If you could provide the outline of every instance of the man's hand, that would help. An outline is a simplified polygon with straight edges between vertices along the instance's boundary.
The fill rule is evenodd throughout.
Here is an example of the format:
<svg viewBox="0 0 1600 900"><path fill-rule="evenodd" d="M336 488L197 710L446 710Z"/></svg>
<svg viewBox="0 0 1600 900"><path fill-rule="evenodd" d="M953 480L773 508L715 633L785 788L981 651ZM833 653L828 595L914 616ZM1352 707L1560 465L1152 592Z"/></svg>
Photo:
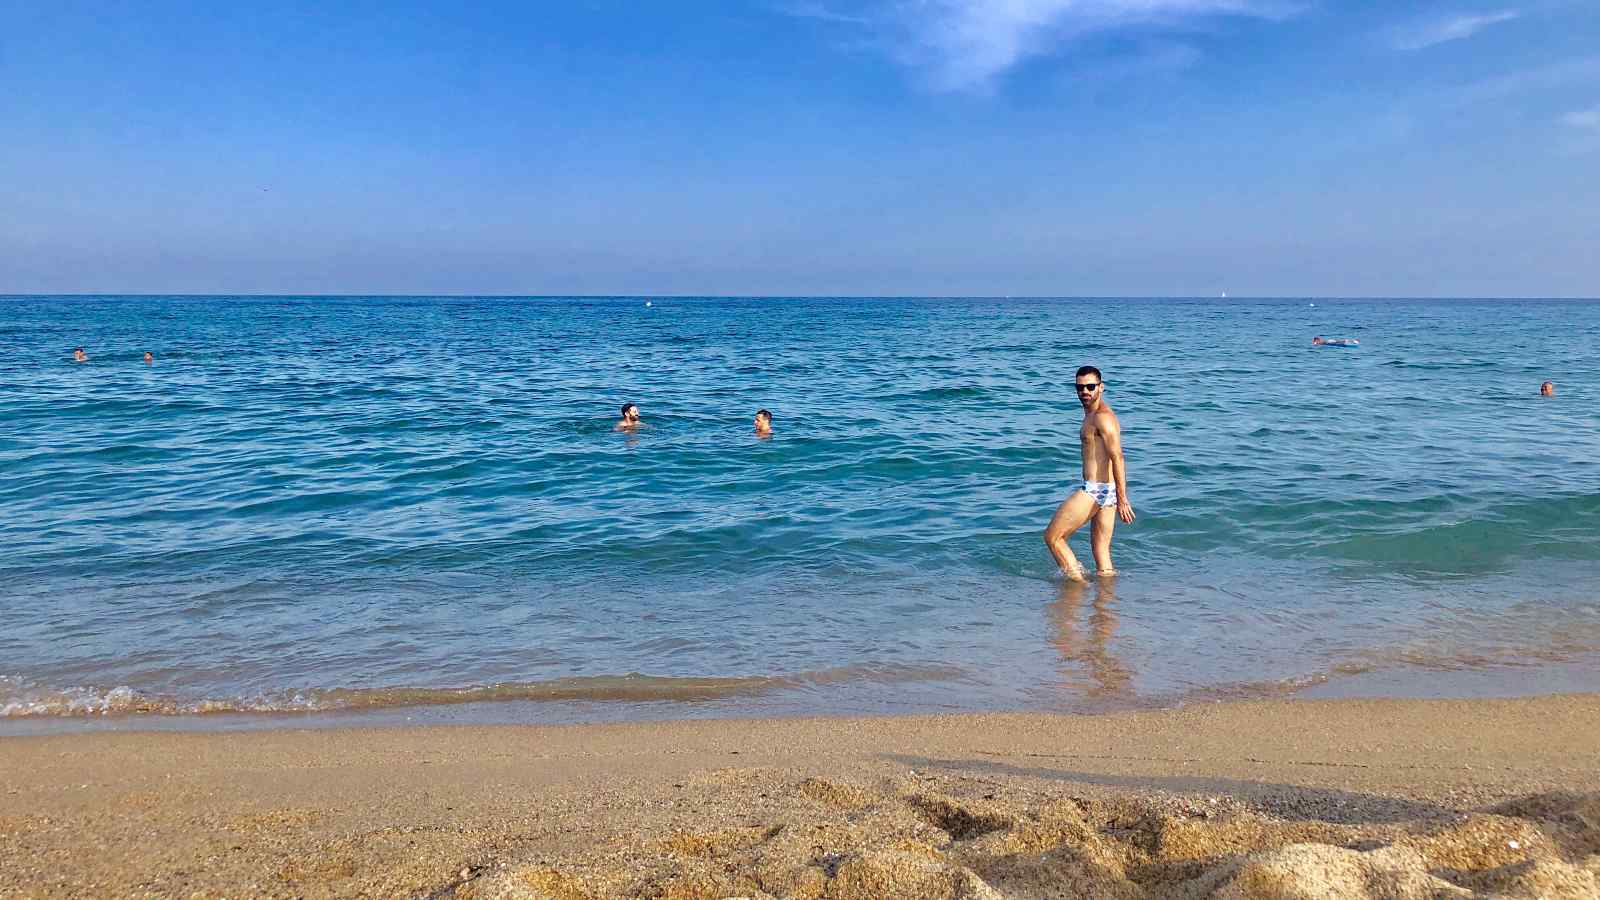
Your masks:
<svg viewBox="0 0 1600 900"><path fill-rule="evenodd" d="M1135 518L1134 510L1129 502L1125 499L1119 498L1117 505L1119 517L1124 524L1129 524L1133 522Z"/></svg>

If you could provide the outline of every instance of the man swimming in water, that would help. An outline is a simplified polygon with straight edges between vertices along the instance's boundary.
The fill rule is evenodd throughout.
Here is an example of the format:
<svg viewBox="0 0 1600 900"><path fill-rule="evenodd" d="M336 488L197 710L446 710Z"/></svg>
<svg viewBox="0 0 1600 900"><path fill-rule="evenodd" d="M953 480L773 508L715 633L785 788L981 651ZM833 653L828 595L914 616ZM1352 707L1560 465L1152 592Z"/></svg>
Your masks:
<svg viewBox="0 0 1600 900"><path fill-rule="evenodd" d="M1098 576L1116 575L1110 553L1113 529L1118 518L1131 524L1136 516L1128 500L1119 421L1104 399L1104 385L1100 371L1091 365L1077 369L1075 390L1085 412L1080 430L1083 486L1061 503L1044 533L1045 542L1063 574L1071 580L1084 580L1084 570L1068 545L1068 538L1086 522L1091 522L1091 543Z"/></svg>
<svg viewBox="0 0 1600 900"><path fill-rule="evenodd" d="M642 425L637 404L628 402L621 406L621 418L614 427L614 431L634 431Z"/></svg>
<svg viewBox="0 0 1600 900"><path fill-rule="evenodd" d="M86 362L88 358L83 347L76 347L73 352L73 358L75 362Z"/></svg>
<svg viewBox="0 0 1600 900"><path fill-rule="evenodd" d="M1553 382L1547 380L1540 385L1540 395L1548 397L1555 395L1555 386Z"/></svg>
<svg viewBox="0 0 1600 900"><path fill-rule="evenodd" d="M772 434L772 413L763 408L756 413L754 421L755 433L758 437L770 437Z"/></svg>

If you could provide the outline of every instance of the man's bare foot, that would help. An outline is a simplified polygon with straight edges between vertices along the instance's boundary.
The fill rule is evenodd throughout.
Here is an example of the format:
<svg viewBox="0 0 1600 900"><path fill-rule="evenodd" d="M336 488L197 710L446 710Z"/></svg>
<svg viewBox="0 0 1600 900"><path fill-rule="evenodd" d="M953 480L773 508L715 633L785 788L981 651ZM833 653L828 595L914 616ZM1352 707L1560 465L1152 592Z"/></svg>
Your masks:
<svg viewBox="0 0 1600 900"><path fill-rule="evenodd" d="M1085 573L1081 566L1075 566L1067 567L1065 566L1060 569L1062 576L1071 581L1080 582L1086 582L1087 580Z"/></svg>

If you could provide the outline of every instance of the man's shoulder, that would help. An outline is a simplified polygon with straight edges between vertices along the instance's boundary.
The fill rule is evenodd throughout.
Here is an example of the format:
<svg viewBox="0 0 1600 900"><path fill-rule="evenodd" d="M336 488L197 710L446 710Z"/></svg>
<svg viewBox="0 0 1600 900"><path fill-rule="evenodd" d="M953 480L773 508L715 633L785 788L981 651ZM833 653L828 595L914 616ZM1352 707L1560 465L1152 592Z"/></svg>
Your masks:
<svg viewBox="0 0 1600 900"><path fill-rule="evenodd" d="M1102 428L1115 427L1119 427L1119 422L1115 413L1111 408L1107 407L1090 414L1090 420L1098 427Z"/></svg>

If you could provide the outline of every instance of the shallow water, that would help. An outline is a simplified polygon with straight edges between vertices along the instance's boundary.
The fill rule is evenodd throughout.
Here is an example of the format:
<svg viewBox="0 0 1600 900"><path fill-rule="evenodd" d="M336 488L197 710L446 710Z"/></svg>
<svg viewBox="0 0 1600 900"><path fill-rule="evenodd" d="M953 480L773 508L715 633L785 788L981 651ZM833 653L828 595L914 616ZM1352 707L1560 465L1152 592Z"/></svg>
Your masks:
<svg viewBox="0 0 1600 900"><path fill-rule="evenodd" d="M1592 687L1600 655L1600 302L1346 301L659 299L123 298L0 299L0 610L0 716L459 707L489 719L993 709L1103 709L1288 692L1345 680L1424 678L1438 692L1559 672L1554 688ZM1038 533L1078 477L1073 369L1099 364L1124 427L1136 524L1117 529L1118 579L1081 589L1061 587ZM610 430L621 401L638 401L649 428L630 436ZM776 413L776 437L756 440L749 419L763 405ZM1361 338L1360 349L1311 349L1315 333ZM1559 383L1555 399L1535 396L1543 378Z"/></svg>

